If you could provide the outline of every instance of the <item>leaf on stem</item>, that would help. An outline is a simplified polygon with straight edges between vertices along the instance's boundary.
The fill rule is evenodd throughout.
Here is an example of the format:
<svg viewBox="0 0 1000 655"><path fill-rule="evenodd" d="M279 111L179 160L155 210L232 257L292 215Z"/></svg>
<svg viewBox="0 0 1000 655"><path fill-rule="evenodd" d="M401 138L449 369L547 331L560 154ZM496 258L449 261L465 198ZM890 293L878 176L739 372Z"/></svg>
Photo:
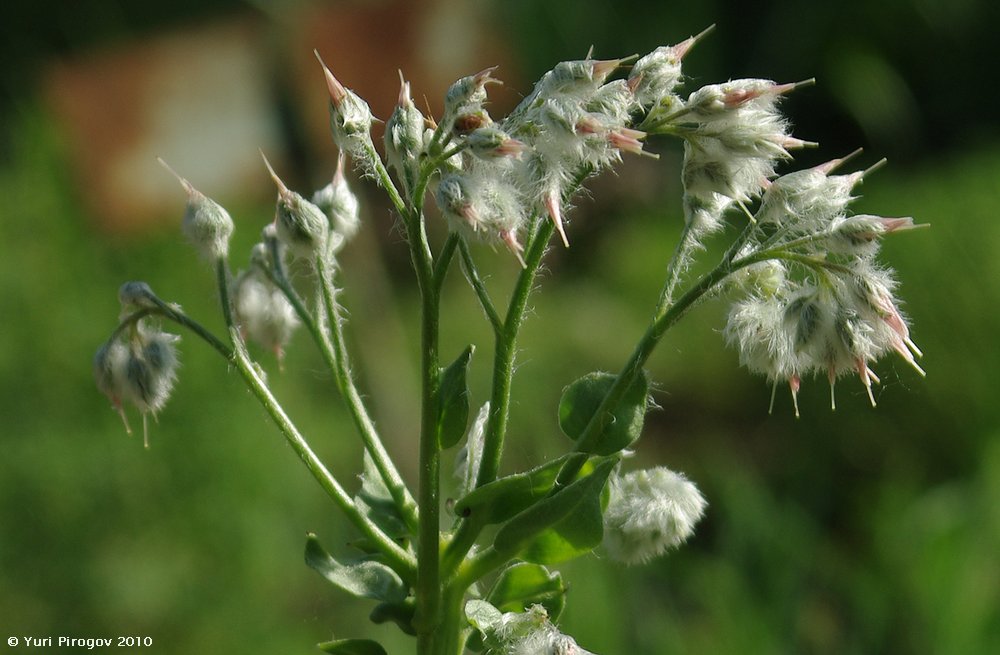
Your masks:
<svg viewBox="0 0 1000 655"><path fill-rule="evenodd" d="M380 603L370 612L369 619L376 624L382 624L390 621L395 623L404 633L412 636L416 636L416 631L413 625L413 620L415 613L416 606L414 598L409 598L404 601L399 603L390 603L386 602Z"/></svg>
<svg viewBox="0 0 1000 655"><path fill-rule="evenodd" d="M391 603L400 603L406 599L409 592L407 587L396 573L384 564L369 560L348 564L342 564L332 557L323 547L314 534L308 534L305 552L305 563L336 586L354 596L362 598L368 598ZM329 651L333 652L354 652L352 651Z"/></svg>
<svg viewBox="0 0 1000 655"><path fill-rule="evenodd" d="M585 452L597 455L611 455L628 447L640 437L642 431L646 409L649 383L644 373L640 373L627 389L596 440L591 441L592 447ZM578 379L566 387L560 400L558 412L560 428L570 439L578 440L598 410L602 402L612 388L617 376L602 372L592 372Z"/></svg>
<svg viewBox="0 0 1000 655"><path fill-rule="evenodd" d="M559 572L549 570L542 565L524 562L518 562L503 570L487 596L487 600L501 611L523 612L536 603L544 607L553 622L557 621L565 605L567 589Z"/></svg>
<svg viewBox="0 0 1000 655"><path fill-rule="evenodd" d="M441 450L449 448L457 444L465 434L470 411L469 393L467 385L467 371L475 347L470 344L453 363L443 370L439 392L438 439Z"/></svg>
<svg viewBox="0 0 1000 655"><path fill-rule="evenodd" d="M372 457L365 451L363 461L362 486L354 500L359 510L389 536L398 538L408 536L406 525ZM358 547L369 552L363 545L359 543Z"/></svg>
<svg viewBox="0 0 1000 655"><path fill-rule="evenodd" d="M590 551L602 542L603 530L601 496L609 475L620 458L608 457L596 465L593 472L539 501L514 517L500 528L495 537L493 546L498 553L538 564L553 564L571 559Z"/></svg>
<svg viewBox="0 0 1000 655"><path fill-rule="evenodd" d="M479 487L455 503L455 512L457 516L471 518L485 525L503 522L518 514L549 493L566 458L563 456L534 469L504 477Z"/></svg>

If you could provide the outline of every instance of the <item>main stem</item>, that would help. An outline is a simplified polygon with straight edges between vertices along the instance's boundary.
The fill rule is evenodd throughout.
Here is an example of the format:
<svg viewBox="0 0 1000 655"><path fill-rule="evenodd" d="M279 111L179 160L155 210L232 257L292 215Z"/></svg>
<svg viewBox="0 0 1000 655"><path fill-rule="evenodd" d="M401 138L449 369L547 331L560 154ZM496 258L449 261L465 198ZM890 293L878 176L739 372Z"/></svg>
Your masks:
<svg viewBox="0 0 1000 655"><path fill-rule="evenodd" d="M441 622L442 587L440 583L440 454L437 430L439 379L439 296L420 206L415 208L405 216L412 262L416 273L422 303L421 328L421 386L422 390L419 459L419 502L418 567L416 593L417 611L414 622L417 635L418 655L443 655L442 646L448 641L439 629Z"/></svg>

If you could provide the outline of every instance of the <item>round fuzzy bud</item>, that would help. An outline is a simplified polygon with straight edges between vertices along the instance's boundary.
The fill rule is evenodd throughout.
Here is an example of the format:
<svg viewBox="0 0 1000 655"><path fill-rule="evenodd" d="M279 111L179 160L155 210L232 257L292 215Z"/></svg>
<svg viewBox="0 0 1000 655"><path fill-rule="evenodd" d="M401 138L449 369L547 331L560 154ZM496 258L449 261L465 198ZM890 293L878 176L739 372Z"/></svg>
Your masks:
<svg viewBox="0 0 1000 655"><path fill-rule="evenodd" d="M156 297L151 288L146 282L138 281L130 281L122 284L119 289L118 298L123 311L128 311L142 309L151 309L157 306L153 299Z"/></svg>
<svg viewBox="0 0 1000 655"><path fill-rule="evenodd" d="M121 412L122 406L121 402L125 392L125 372L129 354L126 345L117 339L103 344L95 355L93 363L94 378L98 389L110 399L115 409Z"/></svg>
<svg viewBox="0 0 1000 655"><path fill-rule="evenodd" d="M247 271L240 272L233 281L231 294L236 319L244 336L273 351L280 359L284 345L288 342L299 321L294 309L282 292L255 267Z"/></svg>
<svg viewBox="0 0 1000 655"><path fill-rule="evenodd" d="M438 206L447 219L472 228L473 230L477 229L479 222L470 194L465 176L456 174L446 175L439 183L434 197Z"/></svg>
<svg viewBox="0 0 1000 655"><path fill-rule="evenodd" d="M302 257L312 257L323 253L326 245L329 221L320 209L297 193L288 189L276 174L265 157L264 161L278 189L275 223L278 238L294 255Z"/></svg>
<svg viewBox="0 0 1000 655"><path fill-rule="evenodd" d="M424 116L415 106L410 96L410 87L408 82L404 81L400 72L401 87L397 105L386 124L384 139L387 164L395 170L408 188L413 184L419 169L419 155L424 146Z"/></svg>
<svg viewBox="0 0 1000 655"><path fill-rule="evenodd" d="M231 217L223 207L197 190L185 179L172 170L161 158L160 163L177 178L188 195L182 226L183 233L206 259L214 260L227 256L229 241L234 230L234 225Z"/></svg>
<svg viewBox="0 0 1000 655"><path fill-rule="evenodd" d="M684 476L662 467L637 471L611 477L609 503L604 515L605 534L604 545L610 557L627 564L646 562L681 544L693 534L694 528L704 513L707 503L695 485Z"/></svg>
<svg viewBox="0 0 1000 655"><path fill-rule="evenodd" d="M367 103L351 90L345 88L333 75L316 52L316 56L322 66L330 98L330 125L333 141L341 149L363 160L367 157L366 148L371 142L370 132L373 119L371 111Z"/></svg>
<svg viewBox="0 0 1000 655"><path fill-rule="evenodd" d="M328 219L330 230L346 240L352 238L357 232L360 226L360 204L358 198L350 188L344 176L345 155L343 151L338 158L338 165L331 182L313 195L312 202L325 213Z"/></svg>
<svg viewBox="0 0 1000 655"><path fill-rule="evenodd" d="M158 331L148 331L140 328L130 349L126 369L126 396L143 413L156 413L166 404L176 379L177 360L175 343L180 337Z"/></svg>
<svg viewBox="0 0 1000 655"><path fill-rule="evenodd" d="M636 101L644 107L649 107L659 103L661 99L670 95L681 80L681 54L675 46L661 46L638 60L633 66L629 79Z"/></svg>
<svg viewBox="0 0 1000 655"><path fill-rule="evenodd" d="M467 142L470 152L479 157L486 159L491 159L507 157L519 158L521 154L527 147L524 143L512 138L506 132L492 125L474 130L467 137Z"/></svg>
<svg viewBox="0 0 1000 655"><path fill-rule="evenodd" d="M501 82L490 76L498 67L491 67L472 75L461 78L452 84L446 93L444 115L450 121L461 115L479 112L487 98L486 85L492 83L501 84Z"/></svg>

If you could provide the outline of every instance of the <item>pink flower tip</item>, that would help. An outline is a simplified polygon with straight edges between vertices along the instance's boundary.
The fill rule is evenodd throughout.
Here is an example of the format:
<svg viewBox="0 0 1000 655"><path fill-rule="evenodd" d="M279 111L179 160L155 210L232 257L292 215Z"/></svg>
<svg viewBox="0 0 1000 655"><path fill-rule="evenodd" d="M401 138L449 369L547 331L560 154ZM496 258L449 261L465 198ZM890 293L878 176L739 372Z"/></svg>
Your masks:
<svg viewBox="0 0 1000 655"><path fill-rule="evenodd" d="M321 65L323 69L332 105L336 108L340 106L347 94L345 87L337 80L321 58L317 50L314 50L314 54Z"/></svg>

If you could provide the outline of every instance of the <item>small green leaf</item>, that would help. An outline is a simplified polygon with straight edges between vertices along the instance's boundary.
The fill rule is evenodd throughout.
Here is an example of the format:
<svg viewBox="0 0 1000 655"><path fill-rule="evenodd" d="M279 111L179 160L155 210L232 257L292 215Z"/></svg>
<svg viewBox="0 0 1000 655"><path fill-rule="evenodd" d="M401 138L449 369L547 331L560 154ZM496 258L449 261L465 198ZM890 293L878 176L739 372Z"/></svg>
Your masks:
<svg viewBox="0 0 1000 655"><path fill-rule="evenodd" d="M308 534L306 543L305 558L307 564L336 586L357 597L368 598L391 603L400 603L408 597L408 589L399 576L389 567L381 563L369 560L350 564L342 564L333 558L322 546L314 534Z"/></svg>
<svg viewBox="0 0 1000 655"><path fill-rule="evenodd" d="M603 532L600 501L601 493L618 458L608 457L596 465L592 473L575 481L552 495L546 497L515 516L500 528L494 539L494 548L501 554L541 564L551 564L567 560L589 551L600 543Z"/></svg>
<svg viewBox="0 0 1000 655"><path fill-rule="evenodd" d="M490 603L482 600L474 599L468 601L465 606L465 612L468 623L481 632L488 633L496 629L502 620L502 612Z"/></svg>
<svg viewBox="0 0 1000 655"><path fill-rule="evenodd" d="M322 651L339 655L387 655L385 649L377 642L371 640L361 639L344 639L320 643L318 646Z"/></svg>
<svg viewBox="0 0 1000 655"><path fill-rule="evenodd" d="M369 615L369 619L376 624L380 624L392 621L405 633L411 636L417 634L412 622L415 614L415 598L409 598L401 603L381 603L376 606Z"/></svg>
<svg viewBox="0 0 1000 655"><path fill-rule="evenodd" d="M457 359L442 372L439 394L438 435L439 446L443 449L449 448L457 444L465 434L470 410L469 393L467 385L467 374L468 366L475 349L471 344L461 353Z"/></svg>
<svg viewBox="0 0 1000 655"><path fill-rule="evenodd" d="M499 523L511 518L548 494L567 456L563 456L529 471L508 476L498 479L474 490L454 504L456 516L472 518L483 525Z"/></svg>
<svg viewBox="0 0 1000 655"><path fill-rule="evenodd" d="M638 439L642 431L647 404L648 380L644 373L640 374L627 389L592 448L588 449L589 454L608 455L621 451ZM601 372L592 372L570 384L564 391L559 404L559 424L563 432L573 440L579 439L614 383L617 376Z"/></svg>
<svg viewBox="0 0 1000 655"><path fill-rule="evenodd" d="M379 527L388 535L398 538L409 536L403 519L371 456L365 450L363 458L363 471L361 477L362 485L354 500L361 512Z"/></svg>
<svg viewBox="0 0 1000 655"><path fill-rule="evenodd" d="M538 564L518 562L503 570L486 598L501 611L523 612L532 605L537 604L544 606L552 622L557 621L565 605L566 587L559 573L548 569Z"/></svg>

